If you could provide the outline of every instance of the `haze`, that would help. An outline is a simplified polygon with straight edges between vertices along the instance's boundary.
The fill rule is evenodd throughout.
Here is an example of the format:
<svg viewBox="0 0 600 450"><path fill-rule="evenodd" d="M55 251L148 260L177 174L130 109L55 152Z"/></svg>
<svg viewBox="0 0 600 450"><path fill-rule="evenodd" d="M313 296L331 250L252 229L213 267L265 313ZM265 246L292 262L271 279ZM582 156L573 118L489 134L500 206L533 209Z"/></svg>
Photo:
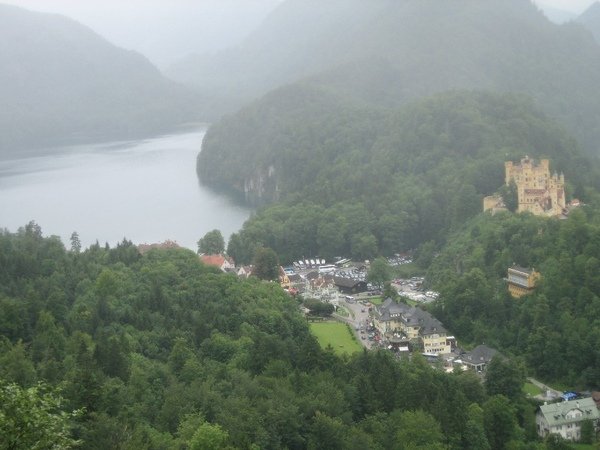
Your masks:
<svg viewBox="0 0 600 450"><path fill-rule="evenodd" d="M129 0L125 2L116 0L98 1L58 0L9 0L8 3L34 10L62 14L81 22L119 46L140 52L164 70L175 62L192 53L211 53L237 44L260 24L263 20L282 0ZM560 10L574 14L579 14L592 4L595 0L534 0L543 9Z"/></svg>
<svg viewBox="0 0 600 450"><path fill-rule="evenodd" d="M577 14L579 14L589 7L596 0L537 0L534 2L542 8L553 8L570 12Z"/></svg>
<svg viewBox="0 0 600 450"><path fill-rule="evenodd" d="M267 14L279 4L281 0L131 0L125 2L116 0L96 1L62 0L13 0L7 3L33 10L63 14L88 26L113 43L122 47L138 51L163 68L191 53L201 53L212 52L235 45L257 27Z"/></svg>

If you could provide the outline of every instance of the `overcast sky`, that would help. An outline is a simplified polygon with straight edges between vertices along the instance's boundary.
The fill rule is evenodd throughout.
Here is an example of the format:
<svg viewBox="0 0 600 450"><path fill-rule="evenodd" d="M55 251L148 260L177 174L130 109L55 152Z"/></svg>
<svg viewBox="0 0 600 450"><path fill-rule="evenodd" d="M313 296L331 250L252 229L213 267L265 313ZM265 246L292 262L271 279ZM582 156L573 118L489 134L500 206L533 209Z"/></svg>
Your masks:
<svg viewBox="0 0 600 450"><path fill-rule="evenodd" d="M171 63L192 52L201 53L219 50L238 43L261 23L267 14L283 0L0 0L0 2L12 4L34 10L64 14L90 27L107 39L120 46L139 51L161 66L166 67Z"/></svg>
<svg viewBox="0 0 600 450"><path fill-rule="evenodd" d="M547 6L579 14L589 7L596 0L535 0L541 6Z"/></svg>
<svg viewBox="0 0 600 450"><path fill-rule="evenodd" d="M90 27L113 43L126 48L139 51L163 68L192 52L199 53L211 52L237 44L261 23L267 14L283 0L0 0L0 1L36 10L64 14ZM534 0L541 7L551 7L579 14L595 0Z"/></svg>

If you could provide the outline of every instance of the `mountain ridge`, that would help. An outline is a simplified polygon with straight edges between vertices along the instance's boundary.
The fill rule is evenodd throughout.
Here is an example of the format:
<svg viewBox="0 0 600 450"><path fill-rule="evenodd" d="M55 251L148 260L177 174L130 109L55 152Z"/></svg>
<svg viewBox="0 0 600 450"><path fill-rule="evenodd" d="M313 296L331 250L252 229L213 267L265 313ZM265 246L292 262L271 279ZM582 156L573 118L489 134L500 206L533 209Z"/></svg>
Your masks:
<svg viewBox="0 0 600 450"><path fill-rule="evenodd" d="M499 92L515 92L530 96L549 114L567 124L590 153L600 154L600 109L596 89L600 76L600 47L580 24L570 23L560 26L550 22L537 7L526 0L513 0L497 3L460 0L449 2L403 0L398 2L383 0L367 3L359 1L328 3L329 12L338 9L341 16L353 18L347 24L334 14L326 14L308 31L303 24L313 22L320 11L311 2L287 1L270 18L270 25L258 31L242 45L227 52L228 67L219 69L220 60L225 54L200 61L187 80L181 73L168 72L180 81L196 80L196 86L205 83L215 91L229 92L239 96L238 108L252 99L258 98L272 88L302 80L324 85L345 95L360 99L371 106L381 101L394 108L409 100L453 89L487 89ZM277 20L284 31L278 34L272 21ZM311 35L305 41L300 40L306 33Z"/></svg>
<svg viewBox="0 0 600 450"><path fill-rule="evenodd" d="M0 5L0 97L4 106L0 116L0 155L14 155L27 148L45 147L70 138L125 138L159 133L193 117L193 107L199 100L191 90L167 79L141 54L115 46L87 27L65 16L34 12L10 5Z"/></svg>
<svg viewBox="0 0 600 450"><path fill-rule="evenodd" d="M576 21L584 25L588 30L592 32L596 40L600 45L600 2L596 1L578 17L577 17Z"/></svg>

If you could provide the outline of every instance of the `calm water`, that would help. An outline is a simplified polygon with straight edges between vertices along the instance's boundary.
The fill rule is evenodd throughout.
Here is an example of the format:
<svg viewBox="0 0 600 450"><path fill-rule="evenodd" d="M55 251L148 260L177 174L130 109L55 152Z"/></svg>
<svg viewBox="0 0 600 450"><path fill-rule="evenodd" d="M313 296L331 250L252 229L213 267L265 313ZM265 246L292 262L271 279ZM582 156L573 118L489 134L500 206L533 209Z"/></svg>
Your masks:
<svg viewBox="0 0 600 450"><path fill-rule="evenodd" d="M125 237L136 243L154 243L170 239L196 251L196 241L211 229L220 229L226 240L231 233L238 230L250 214L249 210L233 204L224 197L202 187L198 183L195 170L196 159L204 134L204 130L138 141L68 147L61 148L56 155L5 161L0 161L0 227L13 232L33 219L42 227L45 236L58 235L69 248L71 232L77 231L84 247L97 241L114 245Z"/></svg>

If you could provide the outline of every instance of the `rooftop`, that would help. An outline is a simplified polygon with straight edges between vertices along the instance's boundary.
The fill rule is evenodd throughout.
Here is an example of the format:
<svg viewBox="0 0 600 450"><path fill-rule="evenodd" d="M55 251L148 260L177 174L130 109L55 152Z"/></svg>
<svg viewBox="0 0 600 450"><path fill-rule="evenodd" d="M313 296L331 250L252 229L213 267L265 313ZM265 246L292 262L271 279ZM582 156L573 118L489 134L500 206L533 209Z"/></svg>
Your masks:
<svg viewBox="0 0 600 450"><path fill-rule="evenodd" d="M530 275L534 272L534 269L532 268L525 268L517 265L513 265L507 270L512 271L514 271L525 274Z"/></svg>
<svg viewBox="0 0 600 450"><path fill-rule="evenodd" d="M412 307L402 303L396 303L391 298L387 298L377 309L379 316L379 320L383 322L395 320L402 320L407 326L414 327L418 327L420 335L426 335L438 333L446 333L446 330L441 322L434 317L429 313L417 307Z"/></svg>
<svg viewBox="0 0 600 450"><path fill-rule="evenodd" d="M593 399L590 397L581 399L566 401L555 403L546 404L539 407L539 412L546 420L550 426L557 426L589 419L596 420L600 418L600 413Z"/></svg>
<svg viewBox="0 0 600 450"><path fill-rule="evenodd" d="M496 350L485 345L479 345L469 352L462 356L463 361L473 364L486 364L490 362L494 356L498 354L497 350Z"/></svg>

